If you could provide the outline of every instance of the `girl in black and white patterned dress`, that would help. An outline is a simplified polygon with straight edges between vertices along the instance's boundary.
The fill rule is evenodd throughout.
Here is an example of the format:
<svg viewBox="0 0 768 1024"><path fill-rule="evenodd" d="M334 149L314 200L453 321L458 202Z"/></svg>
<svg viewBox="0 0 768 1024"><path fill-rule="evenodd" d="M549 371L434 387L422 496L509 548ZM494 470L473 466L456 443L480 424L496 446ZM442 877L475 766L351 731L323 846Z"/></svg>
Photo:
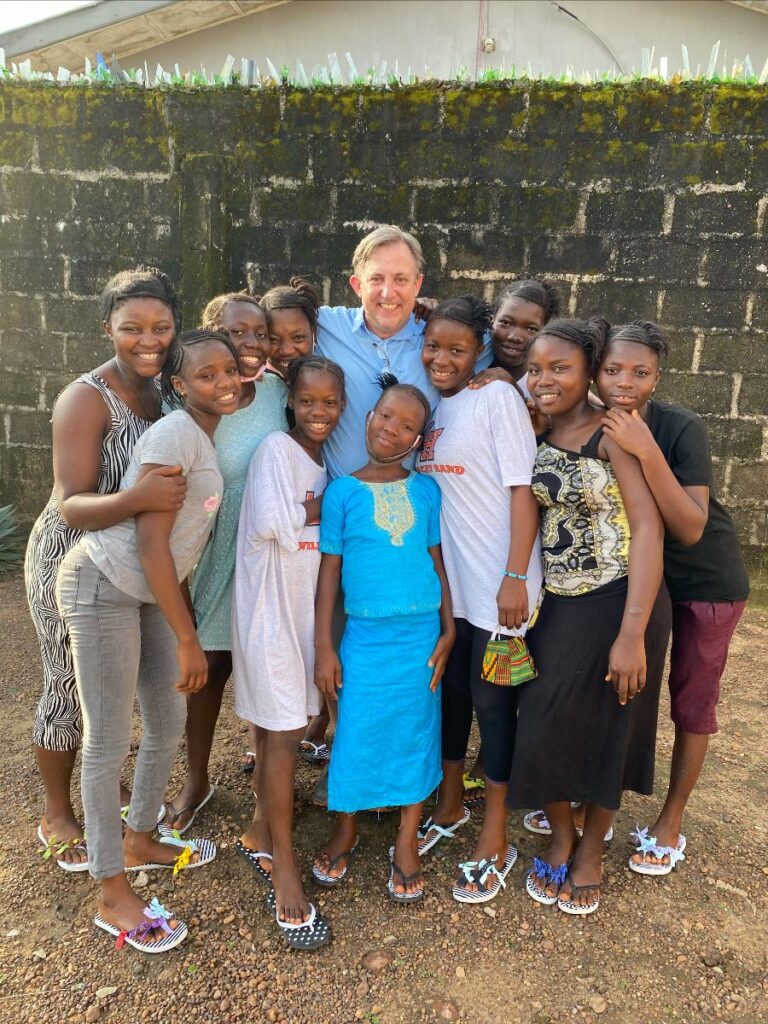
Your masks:
<svg viewBox="0 0 768 1024"><path fill-rule="evenodd" d="M105 334L115 346L115 357L70 384L57 400L53 418L54 491L31 531L25 559L25 580L31 615L38 635L43 668L43 691L36 713L33 739L37 762L45 789L45 810L38 829L38 838L53 849L57 865L67 871L88 870L87 852L81 839L83 832L71 805L70 788L75 758L82 739L82 723L69 644L56 606L55 589L59 565L84 531L105 528L141 511L178 509L184 500L186 482L170 468L153 471L134 488L116 494L137 439L160 417L160 396L154 377L159 373L175 331L176 293L169 279L157 269L141 267L115 275L107 284L100 301Z"/></svg>

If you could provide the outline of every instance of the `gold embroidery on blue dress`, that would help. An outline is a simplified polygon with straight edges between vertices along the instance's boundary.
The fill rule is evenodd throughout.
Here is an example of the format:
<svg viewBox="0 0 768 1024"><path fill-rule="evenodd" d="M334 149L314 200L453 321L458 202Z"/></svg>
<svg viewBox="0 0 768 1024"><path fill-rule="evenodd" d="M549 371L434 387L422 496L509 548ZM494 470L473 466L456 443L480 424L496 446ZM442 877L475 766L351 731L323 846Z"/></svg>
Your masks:
<svg viewBox="0 0 768 1024"><path fill-rule="evenodd" d="M374 520L377 526L389 534L391 543L396 546L402 546L404 537L414 525L415 521L414 512L408 494L405 480L388 483L368 485L372 493L374 505Z"/></svg>

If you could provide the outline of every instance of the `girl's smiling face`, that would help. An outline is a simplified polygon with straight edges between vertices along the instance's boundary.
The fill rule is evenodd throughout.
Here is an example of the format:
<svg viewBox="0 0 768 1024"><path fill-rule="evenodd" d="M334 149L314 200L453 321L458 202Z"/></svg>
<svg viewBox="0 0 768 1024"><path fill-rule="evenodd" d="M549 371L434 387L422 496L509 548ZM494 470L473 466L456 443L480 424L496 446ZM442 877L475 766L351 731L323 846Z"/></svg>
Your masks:
<svg viewBox="0 0 768 1024"><path fill-rule="evenodd" d="M285 376L289 364L294 360L311 354L314 346L313 334L309 320L302 310L295 308L268 310L267 317L269 328L270 342L273 348L272 361L276 368Z"/></svg>
<svg viewBox="0 0 768 1024"><path fill-rule="evenodd" d="M529 351L527 386L537 406L545 415L559 415L569 412L581 402L586 402L590 379L590 374L585 353L581 348L559 338L544 333L539 335Z"/></svg>
<svg viewBox="0 0 768 1024"><path fill-rule="evenodd" d="M104 323L104 330L114 345L117 360L139 376L151 378L159 374L165 361L168 349L175 335L175 323L170 309L162 300L146 297L137 297L121 302L113 311L108 322Z"/></svg>
<svg viewBox="0 0 768 1024"><path fill-rule="evenodd" d="M655 351L646 345L635 342L617 340L607 345L596 379L598 395L607 408L620 408L630 412L644 407L653 393L660 378L660 369L659 358Z"/></svg>
<svg viewBox="0 0 768 1024"><path fill-rule="evenodd" d="M289 407L293 410L297 429L310 441L316 444L324 442L336 426L344 406L340 381L333 373L315 368L301 369L293 391L288 400Z"/></svg>
<svg viewBox="0 0 768 1024"><path fill-rule="evenodd" d="M491 330L491 337L495 362L515 377L521 377L527 362L529 349L534 339L546 322L544 309L536 303L517 297L510 297L501 304L495 315Z"/></svg>
<svg viewBox="0 0 768 1024"><path fill-rule="evenodd" d="M255 377L272 353L272 349L266 315L261 308L251 303L234 301L225 303L221 313L220 329L229 336L237 353L244 376Z"/></svg>
<svg viewBox="0 0 768 1024"><path fill-rule="evenodd" d="M230 414L238 410L241 387L240 368L230 349L223 342L208 341L186 347L180 374L171 378L173 386L184 399L184 408L197 419Z"/></svg>
<svg viewBox="0 0 768 1024"><path fill-rule="evenodd" d="M422 350L422 360L432 385L445 397L450 397L461 391L473 376L475 364L482 348L473 329L466 325L447 319L430 319L425 330L425 338Z"/></svg>
<svg viewBox="0 0 768 1024"><path fill-rule="evenodd" d="M385 392L375 408L369 415L366 425L367 446L371 457L388 460L402 453L403 459L417 443L425 428L425 412L422 403L413 395L393 388Z"/></svg>

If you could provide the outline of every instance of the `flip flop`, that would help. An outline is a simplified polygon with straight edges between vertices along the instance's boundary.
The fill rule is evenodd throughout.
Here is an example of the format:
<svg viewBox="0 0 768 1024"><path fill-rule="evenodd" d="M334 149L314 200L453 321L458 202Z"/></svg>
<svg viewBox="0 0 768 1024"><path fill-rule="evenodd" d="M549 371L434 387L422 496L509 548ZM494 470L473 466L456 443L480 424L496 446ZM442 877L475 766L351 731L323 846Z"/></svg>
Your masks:
<svg viewBox="0 0 768 1024"><path fill-rule="evenodd" d="M246 751L246 752L240 766L240 771L245 774L252 774L255 768L256 758L257 755L252 751Z"/></svg>
<svg viewBox="0 0 768 1024"><path fill-rule="evenodd" d="M552 835L552 830L547 818L543 810L536 810L525 815L523 821L524 828L535 834L548 835ZM614 837L614 828L611 826L605 834L604 841L609 843ZM583 837L583 828L574 827L579 837ZM538 817L539 821L535 821Z"/></svg>
<svg viewBox="0 0 768 1024"><path fill-rule="evenodd" d="M308 920L299 924L293 924L280 920L277 913L274 888L267 894L266 901L268 906L275 915L275 920L281 931L287 945L294 949L310 951L328 945L333 937L330 926L326 919L319 914L313 904L309 903L309 916Z"/></svg>
<svg viewBox="0 0 768 1024"><path fill-rule="evenodd" d="M398 883L404 887L422 877L424 872L420 869L407 876L394 860L395 847L391 846L389 850L389 860L390 870L387 885L387 891L390 899L395 902L402 903L414 903L423 899L425 894L424 886L412 892L398 893L395 889L394 875L398 875Z"/></svg>
<svg viewBox="0 0 768 1024"><path fill-rule="evenodd" d="M444 826L437 824L431 816L419 828L417 833L419 842L418 851L420 856L432 849L442 839L450 839L455 837L456 830L462 826L470 819L471 813L470 808L464 803L462 817L454 823Z"/></svg>
<svg viewBox="0 0 768 1024"><path fill-rule="evenodd" d="M38 840L43 844L43 849L38 851L45 860L54 859L58 867L65 871L75 873L89 870L89 863L87 858L82 862L70 862L57 858L69 849L88 853L84 838L75 840L57 842L54 835L46 841L41 825L39 825L37 831Z"/></svg>
<svg viewBox="0 0 768 1024"><path fill-rule="evenodd" d="M211 862L215 859L217 851L215 843L208 839L194 840L182 840L180 836L164 835L159 839L159 843L179 847L181 851L172 863L149 862L141 865L125 867L125 873L145 870L172 869L174 876L182 870L202 867ZM191 855L198 852L200 858L196 861L191 861Z"/></svg>
<svg viewBox="0 0 768 1024"><path fill-rule="evenodd" d="M163 907L155 897L143 911L148 920L131 930L119 929L105 920L98 913L94 918L94 925L116 937L115 948L120 949L126 944L142 952L153 954L166 952L177 946L187 937L188 931L187 925L180 921L173 930L166 922L175 916ZM165 934L162 939L149 943L139 941L144 934L159 927Z"/></svg>
<svg viewBox="0 0 768 1024"><path fill-rule="evenodd" d="M464 862L459 864L459 868L463 871L464 879L460 882L454 885L452 891L454 899L461 903L474 904L489 902L506 886L506 878L517 858L517 851L514 845L509 845L500 871L496 866L495 858ZM492 875L498 879L498 883L492 890L486 886L486 882ZM478 885L478 891L468 891L466 886L469 882Z"/></svg>
<svg viewBox="0 0 768 1024"><path fill-rule="evenodd" d="M677 847L671 847L659 846L656 842L656 837L648 836L649 828L638 829L630 834L638 843L636 852L644 856L649 854L660 859L666 855L669 859L667 863L658 864L633 861L631 857L628 862L629 869L639 874L651 876L664 876L670 874L679 862L685 860L686 838L680 833Z"/></svg>
<svg viewBox="0 0 768 1024"><path fill-rule="evenodd" d="M202 800L196 805L189 805L177 811L172 803L164 804L161 806L158 818L158 831L163 835L172 835L175 831L181 835L185 834L193 824L197 815L213 796L216 788L210 783L208 792ZM169 812L172 812L172 820L176 820L189 811L193 811L187 823L183 827L176 829L171 828L171 826L163 823L163 819L167 816Z"/></svg>
<svg viewBox="0 0 768 1024"><path fill-rule="evenodd" d="M599 895L601 887L601 883L576 886L573 880L569 870L565 881L569 882L571 886L570 896L566 900L558 895L557 902L558 909L568 914L575 916L585 916L596 912L599 906ZM580 905L573 902L574 894L596 889L597 893L595 899L586 904Z"/></svg>
<svg viewBox="0 0 768 1024"><path fill-rule="evenodd" d="M349 861L358 848L360 840L358 835L353 845L349 850L343 851L329 861L328 867L328 871L324 871L313 864L312 869L312 874L317 883L325 887L330 888L339 886L345 880L349 867ZM344 867L339 875L331 875L330 872L342 858L347 858L347 863Z"/></svg>
<svg viewBox="0 0 768 1024"><path fill-rule="evenodd" d="M328 747L326 743L316 744L307 740L302 740L299 745L299 754L303 760L311 764L319 764L327 762L330 756Z"/></svg>
<svg viewBox="0 0 768 1024"><path fill-rule="evenodd" d="M235 844L234 848L236 853L243 858L253 867L260 879L268 885L273 886L271 872L267 871L260 863L261 859L272 861L272 855L266 852L253 850L247 847L243 844L242 840L238 839Z"/></svg>
<svg viewBox="0 0 768 1024"><path fill-rule="evenodd" d="M548 896L544 890L550 885L554 884L560 887L566 879L568 871L568 863L564 863L555 868L539 858L534 856L533 866L526 875L526 891L530 898L537 902L546 906L553 906L557 901L559 895ZM533 879L540 879L543 883L543 888L540 888Z"/></svg>

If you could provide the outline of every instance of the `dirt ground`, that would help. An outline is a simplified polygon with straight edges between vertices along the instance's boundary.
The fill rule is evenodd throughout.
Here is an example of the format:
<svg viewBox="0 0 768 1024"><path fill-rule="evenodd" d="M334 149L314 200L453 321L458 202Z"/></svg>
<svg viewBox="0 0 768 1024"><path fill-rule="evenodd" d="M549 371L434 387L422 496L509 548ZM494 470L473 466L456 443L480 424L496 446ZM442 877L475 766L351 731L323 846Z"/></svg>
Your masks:
<svg viewBox="0 0 768 1024"><path fill-rule="evenodd" d="M92 926L96 888L86 875L68 875L37 857L35 832L41 811L41 793L29 737L39 678L38 653L18 574L0 578L0 697L6 754L0 763L2 814L0 878L4 903L0 933L0 1022L221 1022L252 1022L408 1024L419 1021L459 1020L480 1024L547 1024L558 1021L658 1024L722 1020L740 1024L768 1021L768 765L764 725L768 708L768 614L750 608L734 640L720 710L721 728L686 822L687 860L667 879L646 879L627 871L628 833L637 824L653 822L658 800L629 795L617 818L616 837L607 852L605 885L600 911L593 918L573 918L533 903L523 891L524 871L544 843L513 820L511 834L521 853L504 893L485 909L455 904L449 889L456 862L471 851L473 823L426 862L429 897L417 907L396 906L385 897L386 851L395 831L394 819L363 822L361 854L354 860L346 888L331 892L309 888L312 896L332 922L336 939L328 949L312 954L287 951L264 904L264 891L249 866L232 853L232 844L250 816L252 797L239 765L246 738L227 701L211 761L217 792L191 833L210 836L219 843L219 857L210 868L181 874L174 885L163 872L150 873L147 893L156 894L191 924L189 939L177 951L156 958L113 947L111 940ZM299 768L296 839L305 866L329 830L330 817L307 802L317 770L304 765ZM666 700L661 710L656 793L665 787L672 735Z"/></svg>

